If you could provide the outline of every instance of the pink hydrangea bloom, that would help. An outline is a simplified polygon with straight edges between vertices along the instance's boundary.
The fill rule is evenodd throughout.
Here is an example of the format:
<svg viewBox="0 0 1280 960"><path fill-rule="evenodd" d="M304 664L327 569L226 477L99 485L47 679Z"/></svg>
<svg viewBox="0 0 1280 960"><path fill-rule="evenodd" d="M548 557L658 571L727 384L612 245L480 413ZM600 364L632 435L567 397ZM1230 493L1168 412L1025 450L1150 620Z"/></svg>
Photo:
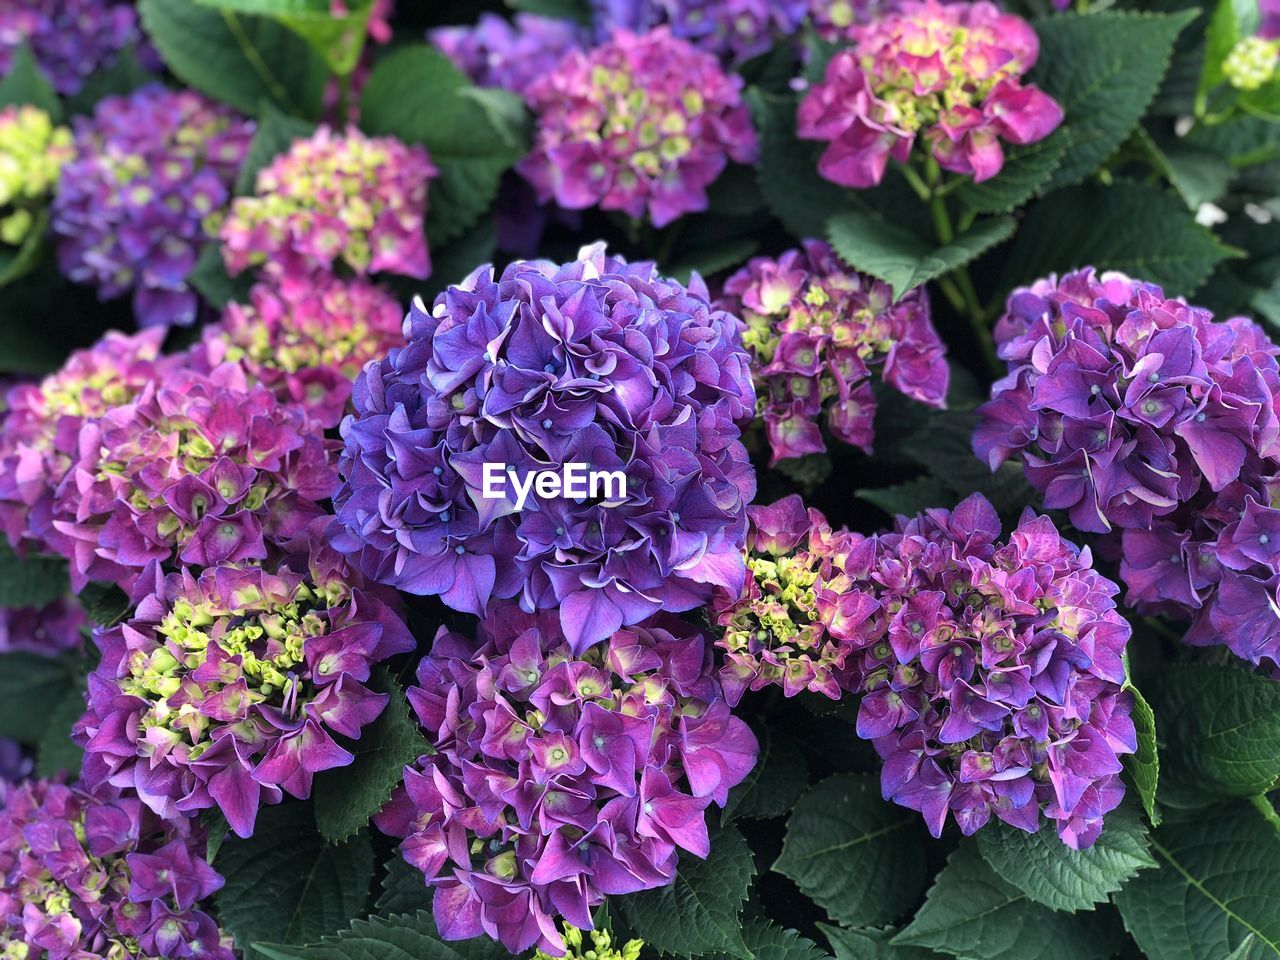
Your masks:
<svg viewBox="0 0 1280 960"><path fill-rule="evenodd" d="M451 941L486 934L518 954L535 945L558 956L565 952L556 917L584 930L592 927L591 909L606 897L672 884L680 851L705 858L710 850L705 808L726 803L728 793L754 766L758 743L744 722L731 715L715 676L710 646L695 628L666 615L615 632L606 643L577 654L564 639L555 613L527 614L506 603L488 614L476 642L441 631L407 695L431 740L433 751L405 769L405 781L374 821L384 832L403 838L401 852L435 890L434 911L442 937Z"/></svg>
<svg viewBox="0 0 1280 960"><path fill-rule="evenodd" d="M621 210L635 219L647 215L660 228L684 214L707 209L706 189L720 174L730 160L748 164L756 158L757 142L748 110L741 97L742 79L725 73L715 58L661 28L639 35L620 29L611 40L589 52L569 51L555 70L528 88L526 96L536 116L537 130L532 151L516 168L536 187L541 201L553 199L564 208Z"/></svg>
<svg viewBox="0 0 1280 960"><path fill-rule="evenodd" d="M838 439L871 454L876 403L871 384L872 370L878 368L883 380L903 394L933 407L944 407L949 378L945 346L932 325L928 295L922 287L908 292L895 304L889 285L848 268L825 241L809 240L776 258L757 257L728 279L719 306L744 320L743 339L752 356L753 375L771 449L771 462L827 451L820 422Z"/></svg>
<svg viewBox="0 0 1280 960"><path fill-rule="evenodd" d="M836 54L828 64L823 82L815 85L800 103L797 119L799 137L829 142L819 162L819 173L835 183L856 188L872 187L881 181L889 158L906 163L918 138L941 168L984 181L998 174L1005 160L1001 143L1029 144L1047 137L1063 120L1062 108L1039 88L1020 82L1038 56L1038 38L1029 23L987 2L940 3L935 0L907 0L893 12L849 31L855 45Z"/></svg>
<svg viewBox="0 0 1280 960"><path fill-rule="evenodd" d="M336 426L347 411L354 379L368 362L386 355L392 347L403 344L402 325L405 312L396 298L378 286L362 280L347 281L324 273L311 276L289 276L254 285L247 304L229 303L219 324L206 328L203 349L197 352L198 361L213 367L227 360L239 364L252 380L270 388L282 403L301 406L313 420L327 428Z"/></svg>
<svg viewBox="0 0 1280 960"><path fill-rule="evenodd" d="M343 134L322 126L310 138L297 140L290 149L257 173L255 195L235 199L220 232L225 263L233 275L255 266L279 275L300 275L317 270L331 272L341 263L360 277L385 271L425 280L431 270L424 227L429 182L438 172L423 147L407 145L391 137L369 138L352 126Z"/></svg>

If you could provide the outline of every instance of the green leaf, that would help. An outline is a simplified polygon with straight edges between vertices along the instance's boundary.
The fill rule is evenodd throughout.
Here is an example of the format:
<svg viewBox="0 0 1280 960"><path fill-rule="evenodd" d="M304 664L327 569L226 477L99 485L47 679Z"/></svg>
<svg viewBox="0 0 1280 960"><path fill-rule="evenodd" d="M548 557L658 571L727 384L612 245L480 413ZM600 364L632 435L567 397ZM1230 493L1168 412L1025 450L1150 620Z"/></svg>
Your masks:
<svg viewBox="0 0 1280 960"><path fill-rule="evenodd" d="M337 75L346 76L354 70L358 63L365 44L373 0L356 0L348 5L344 15L335 15L330 0L193 0L201 5L232 12L273 18L307 41Z"/></svg>
<svg viewBox="0 0 1280 960"><path fill-rule="evenodd" d="M201 819L208 836L205 858L210 865L214 864L218 853L226 839L231 835L229 826L225 816L217 807L202 812Z"/></svg>
<svg viewBox="0 0 1280 960"><path fill-rule="evenodd" d="M331 845L317 832L310 804L290 802L260 809L252 838L228 837L218 853L218 868L226 883L215 897L220 921L243 949L262 941L302 945L339 930L365 906L370 894L374 863L369 837L362 834L343 844Z"/></svg>
<svg viewBox="0 0 1280 960"><path fill-rule="evenodd" d="M1160 674L1158 683L1149 684L1148 692L1162 728L1162 741L1174 747L1163 752L1161 775L1161 797L1179 805L1197 805L1206 800L1251 796L1271 791L1280 779L1280 686L1273 681L1232 666L1199 663L1171 665Z"/></svg>
<svg viewBox="0 0 1280 960"><path fill-rule="evenodd" d="M0 654L0 735L27 744L38 744L45 735L49 720L49 705L61 703L70 691L76 689L78 678L74 662L68 657L54 658L19 651Z"/></svg>
<svg viewBox="0 0 1280 960"><path fill-rule="evenodd" d="M820 237L825 235L827 220L833 215L858 209L850 192L823 178L817 173L817 163L825 144L796 139L795 113L797 101L795 95L773 95L754 88L747 93L759 133L760 153L757 182L759 190L770 210L796 239Z"/></svg>
<svg viewBox="0 0 1280 960"><path fill-rule="evenodd" d="M72 679L80 681L68 689L54 708L45 717L45 729L37 747L37 776L50 777L64 772L71 781L79 776L83 750L71 740L71 729L85 712L85 704L83 676L77 672Z"/></svg>
<svg viewBox="0 0 1280 960"><path fill-rule="evenodd" d="M758 251L760 244L758 240L748 237L734 239L699 250L696 255L691 255L665 270L665 274L687 285L692 274L696 272L703 278L712 276L742 263Z"/></svg>
<svg viewBox="0 0 1280 960"><path fill-rule="evenodd" d="M1066 911L1089 910L1105 900L1141 869L1157 866L1148 849L1147 831L1135 809L1124 805L1107 815L1101 835L1091 847L1077 851L1063 843L1052 823L1046 820L1035 834L1030 834L1003 823L990 824L978 833L978 847L988 865L1003 879L1026 894L1029 899L1054 909Z"/></svg>
<svg viewBox="0 0 1280 960"><path fill-rule="evenodd" d="M188 280L191 285L209 304L221 311L230 302L244 303L248 301L254 275L248 270L235 277L231 277L226 268L219 243L207 243L202 249Z"/></svg>
<svg viewBox="0 0 1280 960"><path fill-rule="evenodd" d="M818 927L823 933L832 947L836 960L933 960L942 956L927 949L895 944L891 942L896 933L892 928L880 929L846 929L819 922Z"/></svg>
<svg viewBox="0 0 1280 960"><path fill-rule="evenodd" d="M393 677L385 672L369 686L390 696L388 704L377 720L363 730L357 742L344 741L343 745L356 755L352 765L318 775L314 787L315 816L320 833L332 842L340 842L363 828L388 800L394 787L402 781L404 766L414 762L428 747L410 713L403 690Z"/></svg>
<svg viewBox="0 0 1280 960"><path fill-rule="evenodd" d="M355 920L339 934L320 943L301 947L261 942L255 945L259 954L271 960L511 960L511 955L500 943L483 936L471 940L446 942L441 939L430 911L421 911L387 918L377 917Z"/></svg>
<svg viewBox="0 0 1280 960"><path fill-rule="evenodd" d="M893 944L925 947L949 954L961 960L1106 960L1116 947L1116 931L1108 915L1096 912L1074 915L1055 911L1029 900L1021 890L1001 879L983 860L975 842L965 840L950 857L913 921L894 939Z"/></svg>
<svg viewBox="0 0 1280 960"><path fill-rule="evenodd" d="M1009 148L1004 165L997 176L980 184L968 179L956 193L957 200L976 213L1007 213L1024 204L1036 194L1059 166L1068 147L1068 137L1065 131L1060 130L1040 142L1025 146Z"/></svg>
<svg viewBox="0 0 1280 960"><path fill-rule="evenodd" d="M1153 834L1151 846L1161 869L1141 873L1113 898L1126 926L1149 960L1275 960L1280 957L1280 836L1248 802L1239 802L1205 810L1165 824Z"/></svg>
<svg viewBox="0 0 1280 960"><path fill-rule="evenodd" d="M589 0L507 0L507 6L516 11L535 13L552 19L571 20L584 25L590 25L592 21L592 12Z"/></svg>
<svg viewBox="0 0 1280 960"><path fill-rule="evenodd" d="M744 941L738 918L754 874L753 857L741 833L734 826L727 826L713 837L710 856L705 860L683 856L673 885L618 898L612 902L633 933L659 952L684 957L696 957L711 953L721 953L745 960L750 960L751 954Z"/></svg>
<svg viewBox="0 0 1280 960"><path fill-rule="evenodd" d="M495 197L500 177L526 150L522 118L518 126L513 118L523 117L523 109L504 91L489 91L481 95L444 55L423 44L400 49L381 61L370 76L361 97L361 125L372 135L393 135L407 142L425 145L440 173L430 188L427 232L433 249L459 237L480 219Z"/></svg>
<svg viewBox="0 0 1280 960"><path fill-rule="evenodd" d="M246 195L253 193L257 174L278 156L288 151L295 141L309 137L315 131L315 125L309 121L286 115L268 105L263 111L243 163L237 175L235 189L237 194ZM219 245L211 244L215 251Z"/></svg>
<svg viewBox="0 0 1280 960"><path fill-rule="evenodd" d="M765 919L754 919L743 926L743 939L755 960L830 960L829 955L811 940L800 935L796 930L783 928Z"/></svg>
<svg viewBox="0 0 1280 960"><path fill-rule="evenodd" d="M808 767L798 744L791 738L775 731L769 725L761 725L757 731L760 749L756 764L746 779L731 790L722 816L726 819L768 819L780 816L789 811L808 785Z"/></svg>
<svg viewBox="0 0 1280 960"><path fill-rule="evenodd" d="M47 240L47 231L49 220L49 209L43 209L35 214L28 233L21 245L16 248L0 245L0 287L5 286L29 274L39 266L49 248Z"/></svg>
<svg viewBox="0 0 1280 960"><path fill-rule="evenodd" d="M1197 90L1198 100L1224 81L1223 63L1238 41L1257 32L1259 18L1259 0L1219 0L1206 30L1206 48L1201 75Z"/></svg>
<svg viewBox="0 0 1280 960"><path fill-rule="evenodd" d="M20 556L13 551L6 540L0 539L0 607L43 607L63 597L69 588L65 561L60 558L36 554L24 557Z"/></svg>
<svg viewBox="0 0 1280 960"><path fill-rule="evenodd" d="M323 61L303 39L272 18L243 15L230 10L213 10L190 0L139 0L138 9L146 32L172 72L189 85L251 116L257 116L266 102L291 115L312 118L320 116L329 73Z"/></svg>
<svg viewBox="0 0 1280 960"><path fill-rule="evenodd" d="M883 801L877 775L838 775L814 786L800 799L788 821L783 851L772 869L788 877L835 921L849 925L872 925L895 920L917 902L927 880L923 823L918 813Z"/></svg>
<svg viewBox="0 0 1280 960"><path fill-rule="evenodd" d="M1117 270L1164 286L1171 295L1192 296L1216 265L1234 254L1208 230L1196 223L1193 215L1174 193L1146 184L1121 182L1112 186L1086 185L1054 192L1029 208L1019 232L1019 242L1011 247L1001 277L1001 288L1006 290L1035 280L1050 273L1062 273L1088 264L1100 270Z"/></svg>
<svg viewBox="0 0 1280 960"><path fill-rule="evenodd" d="M387 916L415 912L420 909L431 909L434 889L428 886L421 871L406 862L398 849L385 864L385 873L375 907L376 914Z"/></svg>
<svg viewBox="0 0 1280 960"><path fill-rule="evenodd" d="M115 584L99 582L90 582L80 594L78 598L88 617L93 623L103 627L113 627L127 616L131 608L131 604L126 594Z"/></svg>
<svg viewBox="0 0 1280 960"><path fill-rule="evenodd" d="M1160 826L1161 816L1156 801L1160 770L1155 713L1137 687L1127 680L1125 688L1134 699L1131 717L1136 727L1138 750L1133 754L1125 756L1124 761L1126 769L1149 821L1154 826Z"/></svg>
<svg viewBox="0 0 1280 960"><path fill-rule="evenodd" d="M0 82L0 108L16 105L30 104L48 113L55 123L61 119L61 104L54 88L38 65L30 49L25 42L17 47L12 56L9 71Z"/></svg>
<svg viewBox="0 0 1280 960"><path fill-rule="evenodd" d="M1244 167L1262 164L1280 157L1280 125L1261 117L1244 115L1236 117L1219 124L1198 124L1191 129L1184 141L1188 146L1206 149L1224 157L1237 167Z"/></svg>
<svg viewBox="0 0 1280 960"><path fill-rule="evenodd" d="M1083 15L1057 15L1035 22L1041 53L1029 78L1063 106L1068 144L1061 163L1049 181L1048 190L1077 183L1095 171L1129 135L1150 106L1168 66L1176 37L1197 16L1193 10L1168 15L1107 11Z"/></svg>
<svg viewBox="0 0 1280 960"><path fill-rule="evenodd" d="M838 254L849 264L890 284L895 298L916 287L964 265L1012 234L1016 224L1012 217L1000 216L977 222L969 231L942 247L934 248L914 234L876 216L859 213L841 213L828 221L827 234Z"/></svg>
<svg viewBox="0 0 1280 960"><path fill-rule="evenodd" d="M922 476L888 487L857 490L854 496L878 507L891 516L904 515L913 515L927 508L945 504L951 497L949 487L935 476Z"/></svg>

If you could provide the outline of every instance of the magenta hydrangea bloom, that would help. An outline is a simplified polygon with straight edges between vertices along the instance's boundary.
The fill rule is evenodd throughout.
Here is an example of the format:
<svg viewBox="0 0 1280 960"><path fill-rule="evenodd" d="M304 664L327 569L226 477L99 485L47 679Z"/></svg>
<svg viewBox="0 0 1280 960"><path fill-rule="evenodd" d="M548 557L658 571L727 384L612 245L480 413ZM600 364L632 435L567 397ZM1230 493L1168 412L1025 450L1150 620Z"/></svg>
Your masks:
<svg viewBox="0 0 1280 960"><path fill-rule="evenodd" d="M849 684L858 625L876 609L875 602L855 589L845 567L865 538L844 530L833 531L820 511L805 508L799 496L792 495L767 506L753 506L748 509L750 524L746 547L748 575L742 594L717 596L714 608L717 623L725 629L717 643L726 653L720 676L728 702L735 706L746 691L779 685L788 697L807 690L838 700Z"/></svg>
<svg viewBox="0 0 1280 960"><path fill-rule="evenodd" d="M776 258L756 257L726 281L719 305L744 320L744 342L751 354L757 392L771 450L771 462L827 451L819 423L824 421L832 436L871 454L876 404L871 383L872 367L879 368L883 380L904 395L934 407L944 407L949 380L945 346L932 325L928 296L922 286L908 292L895 304L889 285L848 268L825 241L809 240Z"/></svg>
<svg viewBox="0 0 1280 960"><path fill-rule="evenodd" d="M1041 815L1054 822L1063 842L1076 849L1091 845L1101 831L1103 817L1122 800L1121 757L1138 747L1122 658L1131 630L1114 608L1118 587L1093 569L1089 552L1064 541L1050 519L1027 512L1003 544L999 519L988 500L976 493L951 511L935 509L913 518L898 518L894 532L865 540L845 563L858 591L866 595L857 610L871 610L856 627L860 702L857 729L883 757L882 785L885 798L922 813L931 834L939 837L949 814L967 836L995 817L1030 833L1038 829Z"/></svg>
<svg viewBox="0 0 1280 960"><path fill-rule="evenodd" d="M79 92L86 79L110 65L124 46L139 43L141 36L133 3L122 0L7 0L0 7L0 76L9 74L15 52L24 44L29 47L42 71L61 95L70 97Z"/></svg>
<svg viewBox="0 0 1280 960"><path fill-rule="evenodd" d="M59 487L50 546L71 560L72 586L79 591L88 580L110 580L128 590L149 562L201 566L266 558L268 544L288 542L324 511L318 504L332 494L337 480L331 455L334 446L298 406L281 404L268 388L249 385L240 366L227 363L206 374L187 369L147 385L135 400L85 424L79 436L79 457Z"/></svg>
<svg viewBox="0 0 1280 960"><path fill-rule="evenodd" d="M22 651L52 656L81 647L82 631L88 624L83 607L70 596L41 607L0 607L0 652Z"/></svg>
<svg viewBox="0 0 1280 960"><path fill-rule="evenodd" d="M227 204L235 177L247 153L255 125L190 90L174 91L153 84L126 96L108 97L98 103L92 116L74 119L76 158L65 166L51 209L60 267L71 280L95 286L104 301L133 292L133 307L140 326L190 324L196 320L198 297L187 281L206 239L203 220Z"/></svg>
<svg viewBox="0 0 1280 960"><path fill-rule="evenodd" d="M0 813L0 952L6 957L57 960L158 960L176 957L193 960L235 960L231 939L199 905L223 886L223 878L206 862L206 837L190 824L160 821L135 799L91 794L55 781L39 779L10 789Z"/></svg>
<svg viewBox="0 0 1280 960"><path fill-rule="evenodd" d="M310 138L296 140L291 148L257 173L254 196L236 197L220 230L224 260L233 276L253 266L277 275L301 276L313 272L331 272L341 263L360 277L385 271L425 280L431 270L424 227L429 182L438 172L423 147L407 145L392 137L370 138L351 126L342 134L322 125Z"/></svg>
<svg viewBox="0 0 1280 960"><path fill-rule="evenodd" d="M686 287L660 276L652 263L629 264L596 245L571 263L517 262L497 276L487 265L438 297L431 313L416 302L406 322L408 345L363 372L354 389L355 415L343 422L342 487L335 496L335 545L355 558L365 575L413 594L438 595L456 610L480 615L490 600L516 597L527 611L559 609L563 632L577 652L662 609L677 612L703 606L717 585L735 593L743 586L747 502L754 496L755 478L736 426L753 409L753 389L735 318L711 307L700 279ZM515 489L543 470L564 474L569 465L616 476L581 497L529 493L522 503Z"/></svg>
<svg viewBox="0 0 1280 960"><path fill-rule="evenodd" d="M662 227L684 214L707 209L706 189L720 174L730 160L748 164L756 158L757 142L748 110L741 97L742 79L725 73L715 59L661 28L639 35L623 30L590 52L569 51L556 69L528 88L526 96L536 117L537 129L532 150L516 167L536 188L542 201L553 199L564 208L620 210L637 219L647 214L655 226Z"/></svg>
<svg viewBox="0 0 1280 960"><path fill-rule="evenodd" d="M171 818L218 806L236 835L250 837L260 804L278 803L284 794L308 798L314 773L350 764L354 758L332 735L354 738L381 713L389 697L366 687L375 663L414 648L414 640L397 614L395 594L366 585L334 551L304 538L306 552L292 555L269 571L257 566L230 564L156 577L154 591L142 598L130 620L95 637L103 659L89 679L88 709L75 731L86 752L83 776L89 787L111 786L135 794L160 817Z"/></svg>
<svg viewBox="0 0 1280 960"><path fill-rule="evenodd" d="M799 137L829 142L819 162L819 172L834 183L864 189L880 183L889 158L906 164L918 136L941 168L983 181L996 176L1005 162L1001 141L1026 145L1046 138L1064 119L1060 106L1037 87L1020 82L1038 56L1038 38L1029 23L989 2L940 3L935 0L905 0L895 10L849 32L855 44L831 58L823 81L811 88L800 104L796 120Z"/></svg>
<svg viewBox="0 0 1280 960"><path fill-rule="evenodd" d="M277 280L254 285L247 304L229 303L220 323L205 329L203 349L197 352L197 362L212 366L228 361L241 365L252 381L268 386L283 404L303 407L309 417L325 428L335 427L348 410L352 383L367 362L385 356L392 347L403 343L402 327L404 312L398 300L380 287L363 280L348 281L326 274L281 277Z"/></svg>
<svg viewBox="0 0 1280 960"><path fill-rule="evenodd" d="M1249 662L1280 668L1280 622L1274 614L1280 577L1280 352L1258 326L1243 317L1215 323L1210 312L1166 297L1159 286L1086 269L1014 292L995 333L1010 374L995 384L974 437L975 452L994 467L1011 457L1022 460L1026 476L1050 508L1067 510L1075 527L1111 535L1131 601L1143 611L1195 618L1187 642L1225 645Z"/></svg>
<svg viewBox="0 0 1280 960"><path fill-rule="evenodd" d="M79 455L79 431L85 422L131 402L150 383L173 372L182 361L160 357L165 331L157 329L130 336L110 331L92 347L72 353L62 368L39 382L13 386L6 399L8 407L0 421L0 528L15 547L25 544L39 550L49 550L49 539L57 536L52 526L56 489Z"/></svg>
<svg viewBox="0 0 1280 960"><path fill-rule="evenodd" d="M566 52L583 47L583 30L575 23L530 13L517 13L512 22L495 13L483 12L475 25L439 27L428 32L428 39L477 85L505 89L523 96L532 84L555 69Z"/></svg>
<svg viewBox="0 0 1280 960"><path fill-rule="evenodd" d="M401 852L435 890L434 912L441 935L450 941L487 934L518 954L533 946L558 956L566 952L556 921L560 916L579 929L592 928L591 909L606 897L672 884L680 850L705 858L710 851L705 808L726 803L728 793L754 766L758 743L744 722L731 715L715 676L710 644L692 627L668 615L615 632L606 643L581 653L563 638L554 614L529 615L506 603L489 614L475 643L443 631L420 666L408 697L434 748L405 771L405 781L374 821L383 831L403 839Z"/></svg>

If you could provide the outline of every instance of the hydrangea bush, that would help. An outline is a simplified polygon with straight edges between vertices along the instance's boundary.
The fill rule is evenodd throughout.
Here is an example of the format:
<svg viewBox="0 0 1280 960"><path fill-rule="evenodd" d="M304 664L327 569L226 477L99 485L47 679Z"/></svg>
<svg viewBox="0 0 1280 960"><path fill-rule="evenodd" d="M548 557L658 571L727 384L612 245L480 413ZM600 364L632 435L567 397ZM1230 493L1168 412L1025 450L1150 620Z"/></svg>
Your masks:
<svg viewBox="0 0 1280 960"><path fill-rule="evenodd" d="M1280 8L1273 0L999 0L478 0L467 5L355 0L0 0L0 960L363 960L410 956L502 960L1280 960L1280 299L1277 295Z"/></svg>

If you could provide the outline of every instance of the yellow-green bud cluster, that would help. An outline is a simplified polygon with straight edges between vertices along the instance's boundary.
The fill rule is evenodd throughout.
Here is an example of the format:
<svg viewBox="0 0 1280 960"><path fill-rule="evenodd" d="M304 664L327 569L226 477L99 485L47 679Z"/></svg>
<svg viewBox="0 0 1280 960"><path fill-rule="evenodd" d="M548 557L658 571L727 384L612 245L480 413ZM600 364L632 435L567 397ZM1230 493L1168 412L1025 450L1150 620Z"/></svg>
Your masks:
<svg viewBox="0 0 1280 960"><path fill-rule="evenodd" d="M50 195L56 187L62 168L73 156L72 139L69 129L54 124L49 114L32 105L10 106L0 112L0 243L20 245L31 232Z"/></svg>

